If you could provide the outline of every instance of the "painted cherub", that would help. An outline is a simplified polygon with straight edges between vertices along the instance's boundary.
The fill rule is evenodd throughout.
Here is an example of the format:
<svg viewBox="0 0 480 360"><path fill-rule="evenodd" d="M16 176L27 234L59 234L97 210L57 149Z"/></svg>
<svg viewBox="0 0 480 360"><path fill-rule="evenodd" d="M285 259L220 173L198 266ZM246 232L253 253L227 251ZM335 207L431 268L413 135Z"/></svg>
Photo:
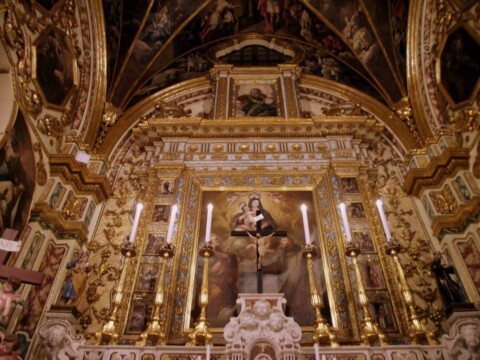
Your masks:
<svg viewBox="0 0 480 360"><path fill-rule="evenodd" d="M0 292L0 311L2 315L2 320L5 321L9 313L13 301L14 302L18 302L23 301L23 298L18 294L16 292L21 285L21 281L17 278L11 275L4 283Z"/></svg>
<svg viewBox="0 0 480 360"><path fill-rule="evenodd" d="M234 229L234 230L239 231L250 230L255 229L256 223L256 218L255 220L256 212L256 211L251 210L249 206L244 202L241 205L241 209L243 213L239 216L237 220L237 224Z"/></svg>
<svg viewBox="0 0 480 360"><path fill-rule="evenodd" d="M22 359L18 350L20 342L19 336L15 334L5 334L0 331L0 360L22 360Z"/></svg>

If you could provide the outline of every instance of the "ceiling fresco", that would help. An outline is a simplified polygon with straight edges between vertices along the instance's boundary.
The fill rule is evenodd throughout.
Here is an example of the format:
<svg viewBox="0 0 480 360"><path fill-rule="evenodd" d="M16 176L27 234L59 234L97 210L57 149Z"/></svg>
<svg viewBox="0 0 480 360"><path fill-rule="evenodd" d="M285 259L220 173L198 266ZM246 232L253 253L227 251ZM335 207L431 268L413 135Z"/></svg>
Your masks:
<svg viewBox="0 0 480 360"><path fill-rule="evenodd" d="M259 39L272 38L279 42L286 41L293 42L303 49L304 55L299 64L306 72L345 84L365 92L389 106L400 100L406 94L405 75L405 31L407 20L408 0L373 1L369 0L314 0L310 1L288 0L277 1L267 0L195 0L144 0L132 2L119 0L103 0L108 50L108 100L118 107L125 109L153 92L187 79L206 75L213 62L223 61L208 54L211 49L236 38L253 37ZM260 39L258 44L253 43L249 49L244 48L237 54L238 64L261 65L275 65L286 60L261 49L262 45Z"/></svg>

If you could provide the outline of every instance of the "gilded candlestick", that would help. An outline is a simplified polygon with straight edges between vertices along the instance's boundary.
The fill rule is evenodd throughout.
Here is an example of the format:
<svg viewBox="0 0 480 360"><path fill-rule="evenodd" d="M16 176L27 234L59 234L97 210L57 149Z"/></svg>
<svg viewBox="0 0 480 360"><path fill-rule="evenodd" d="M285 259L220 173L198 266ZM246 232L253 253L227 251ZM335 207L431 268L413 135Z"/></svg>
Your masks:
<svg viewBox="0 0 480 360"><path fill-rule="evenodd" d="M307 261L307 265L309 280L311 291L311 303L315 312L315 333L313 337L314 342L320 344L318 345L337 347L338 345L336 335L331 331L330 326L321 313L321 311L324 305L322 298L319 293L317 284L316 283L313 268L313 260L318 254L315 246L311 244L308 244L303 247L302 255Z"/></svg>
<svg viewBox="0 0 480 360"><path fill-rule="evenodd" d="M346 248L346 255L352 259L352 263L357 280L358 294L359 302L363 312L363 319L361 323L361 337L363 344L373 346L377 339L381 346L386 345L385 336L377 324L373 320L370 312L368 299L363 281L363 278L359 267L357 258L360 253L360 248L352 242L348 242Z"/></svg>
<svg viewBox="0 0 480 360"><path fill-rule="evenodd" d="M193 330L189 335L190 340L187 345L190 346L198 346L196 345L205 346L212 343L212 335L209 329L209 323L206 315L206 311L209 300L208 282L209 264L209 258L214 255L214 250L211 243L207 242L200 248L200 256L203 257L203 269L201 289L199 297L200 314L196 322Z"/></svg>
<svg viewBox="0 0 480 360"><path fill-rule="evenodd" d="M124 291L125 282L127 274L127 271L130 259L136 256L136 249L134 243L127 241L121 249L121 252L125 259L123 268L117 285L114 291L114 295L112 301L112 308L107 323L103 326L102 331L96 334L98 345L114 345L119 337L118 328L118 311L122 303Z"/></svg>
<svg viewBox="0 0 480 360"><path fill-rule="evenodd" d="M386 243L385 247L386 253L392 257L396 271L397 271L402 296L407 312L409 319L409 336L413 344L421 343L423 340L427 340L428 344L432 345L437 344L434 333L426 329L425 325L420 320L416 311L413 291L411 289L408 284L402 267L399 260L398 253L400 249L400 245L394 236L392 234L391 240Z"/></svg>
<svg viewBox="0 0 480 360"><path fill-rule="evenodd" d="M160 265L161 271L157 282L155 298L151 319L145 331L140 336L139 342L138 340L136 345L145 346L147 342L151 342L152 346L159 345L165 345L165 339L164 326L160 315L165 296L164 284L168 259L174 257L174 247L169 243L165 243L160 250Z"/></svg>

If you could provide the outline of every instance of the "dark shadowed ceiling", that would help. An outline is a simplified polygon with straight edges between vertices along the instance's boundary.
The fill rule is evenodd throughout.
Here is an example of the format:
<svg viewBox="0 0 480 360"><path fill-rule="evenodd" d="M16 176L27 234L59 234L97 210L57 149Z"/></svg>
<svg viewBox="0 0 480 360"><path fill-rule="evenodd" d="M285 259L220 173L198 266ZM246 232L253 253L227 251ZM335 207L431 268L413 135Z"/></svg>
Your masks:
<svg viewBox="0 0 480 360"><path fill-rule="evenodd" d="M313 0L309 1L289 0L137 0L103 0L108 50L108 91L107 100L117 107L125 109L152 93L178 82L207 74L213 63L227 62L239 66L274 66L279 63L298 62L305 73L317 75L350 86L370 95L390 107L406 95L405 66L405 47L408 1L404 0ZM279 51L275 44L284 44L278 48L285 50Z"/></svg>

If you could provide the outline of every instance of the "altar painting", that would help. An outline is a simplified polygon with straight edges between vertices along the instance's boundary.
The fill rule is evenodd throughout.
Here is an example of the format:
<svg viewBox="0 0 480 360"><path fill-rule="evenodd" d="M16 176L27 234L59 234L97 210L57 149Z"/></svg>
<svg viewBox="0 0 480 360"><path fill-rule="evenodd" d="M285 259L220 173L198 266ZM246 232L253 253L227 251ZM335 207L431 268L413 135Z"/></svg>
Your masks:
<svg viewBox="0 0 480 360"><path fill-rule="evenodd" d="M207 309L207 317L212 327L223 327L236 313L236 302L239 293L283 293L287 301L286 314L293 317L300 326L312 326L316 316L310 303L310 288L306 262L302 255L302 247L305 243L305 234L300 205L305 204L308 208L308 217L310 237L321 253L322 247L316 220L313 195L312 191L204 191L202 197L199 230L199 243L204 243L208 203L213 205L211 242L216 252L209 262L209 303ZM330 322L330 312L327 287L321 255L314 260L314 269L319 290L325 302L324 315ZM191 318L191 325L197 319L199 311L197 303L202 271L202 259L197 257L197 265L195 287ZM259 227L262 241L256 241L257 227L256 221L261 218Z"/></svg>

